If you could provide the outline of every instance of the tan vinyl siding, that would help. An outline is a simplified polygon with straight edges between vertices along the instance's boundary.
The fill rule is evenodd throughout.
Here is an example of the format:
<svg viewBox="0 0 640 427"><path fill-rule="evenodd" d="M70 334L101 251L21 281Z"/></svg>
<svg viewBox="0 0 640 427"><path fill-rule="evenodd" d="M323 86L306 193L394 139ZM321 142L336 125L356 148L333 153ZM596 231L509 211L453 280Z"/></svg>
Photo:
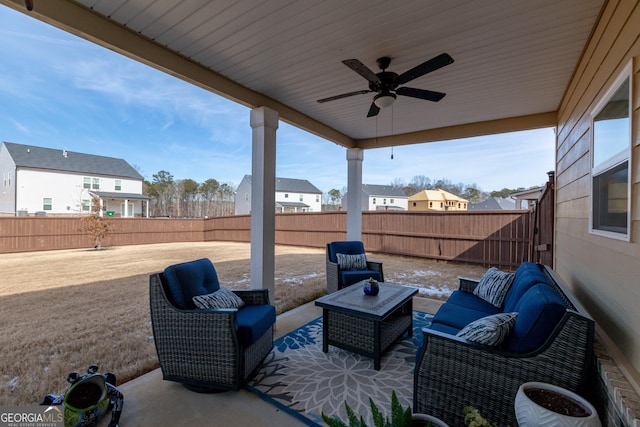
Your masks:
<svg viewBox="0 0 640 427"><path fill-rule="evenodd" d="M593 316L604 339L612 342L627 359L622 361L636 382L640 382L640 311L637 306L640 299L640 187L640 53L640 6L638 1L610 1L606 5L567 90L558 112L556 223L555 269L568 283ZM631 201L631 243L590 234L589 227L591 172L590 155L591 133L590 112L633 57L631 104L632 108Z"/></svg>

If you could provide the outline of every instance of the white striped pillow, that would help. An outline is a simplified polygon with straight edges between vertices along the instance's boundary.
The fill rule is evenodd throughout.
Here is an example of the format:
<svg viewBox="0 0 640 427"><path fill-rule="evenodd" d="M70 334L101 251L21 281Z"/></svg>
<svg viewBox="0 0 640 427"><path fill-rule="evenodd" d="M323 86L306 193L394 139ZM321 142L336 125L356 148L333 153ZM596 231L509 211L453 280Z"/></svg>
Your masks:
<svg viewBox="0 0 640 427"><path fill-rule="evenodd" d="M201 309L218 308L240 308L245 305L244 301L232 291L221 286L220 289L212 293L203 295L195 296L192 299L197 308Z"/></svg>
<svg viewBox="0 0 640 427"><path fill-rule="evenodd" d="M348 254L336 253L336 258L339 265L342 270L367 270L367 260L365 254Z"/></svg>
<svg viewBox="0 0 640 427"><path fill-rule="evenodd" d="M482 318L470 323L457 333L456 336L463 338L476 343L494 346L500 345L509 335L518 315L517 311L510 313L500 313Z"/></svg>
<svg viewBox="0 0 640 427"><path fill-rule="evenodd" d="M495 306L499 308L501 307L506 295L514 280L514 273L509 273L501 271L495 267L491 267L483 276L474 290L474 294Z"/></svg>

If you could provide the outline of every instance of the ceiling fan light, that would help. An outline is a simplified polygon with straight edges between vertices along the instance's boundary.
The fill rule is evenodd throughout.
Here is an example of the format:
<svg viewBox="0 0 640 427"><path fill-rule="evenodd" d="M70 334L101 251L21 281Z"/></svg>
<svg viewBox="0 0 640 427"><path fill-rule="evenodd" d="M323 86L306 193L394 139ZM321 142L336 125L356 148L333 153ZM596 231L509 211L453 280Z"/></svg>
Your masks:
<svg viewBox="0 0 640 427"><path fill-rule="evenodd" d="M396 98L396 95L388 92L389 93L383 93L379 94L374 97L374 102L376 106L382 109L391 106L394 102Z"/></svg>

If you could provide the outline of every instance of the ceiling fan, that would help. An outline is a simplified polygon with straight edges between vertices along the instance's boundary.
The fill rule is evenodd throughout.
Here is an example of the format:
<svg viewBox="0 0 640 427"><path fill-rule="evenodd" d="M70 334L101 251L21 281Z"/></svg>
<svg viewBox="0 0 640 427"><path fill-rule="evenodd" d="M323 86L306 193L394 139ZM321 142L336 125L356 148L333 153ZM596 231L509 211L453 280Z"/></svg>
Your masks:
<svg viewBox="0 0 640 427"><path fill-rule="evenodd" d="M367 117L376 116L380 110L393 104L397 95L406 96L437 102L447 94L440 92L400 86L426 74L441 68L454 62L453 58L445 52L399 75L385 70L390 66L391 58L387 57L381 57L376 61L378 66L382 71L376 74L360 61L356 59L349 59L341 62L365 78L369 83L369 90L356 91L321 99L316 102L321 103L372 92L377 92L370 107Z"/></svg>

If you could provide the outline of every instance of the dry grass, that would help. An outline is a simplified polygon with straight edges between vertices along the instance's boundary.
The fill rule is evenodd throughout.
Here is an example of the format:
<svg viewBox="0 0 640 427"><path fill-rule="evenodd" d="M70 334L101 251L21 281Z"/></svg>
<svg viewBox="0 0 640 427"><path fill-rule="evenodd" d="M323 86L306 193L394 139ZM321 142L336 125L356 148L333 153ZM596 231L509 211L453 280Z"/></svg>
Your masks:
<svg viewBox="0 0 640 427"><path fill-rule="evenodd" d="M148 277L150 273L164 269L167 265L207 256L213 261L222 284L231 288L249 288L250 248L246 243L207 242L203 243L180 243L116 247L100 251L90 250L71 250L10 254L0 256L1 285L0 346L3 350L0 360L0 402L5 405L36 404L48 393L61 393L67 389L66 376L72 370L83 372L89 364L98 364L101 371L113 371L121 383L156 368L158 364L151 331L148 297ZM316 298L325 292L324 250L278 246L276 250L276 288L273 300L279 313ZM428 295L444 298L456 287L458 275L480 277L485 269L477 266L374 254L369 258L384 262L386 281L414 285L433 290Z"/></svg>

